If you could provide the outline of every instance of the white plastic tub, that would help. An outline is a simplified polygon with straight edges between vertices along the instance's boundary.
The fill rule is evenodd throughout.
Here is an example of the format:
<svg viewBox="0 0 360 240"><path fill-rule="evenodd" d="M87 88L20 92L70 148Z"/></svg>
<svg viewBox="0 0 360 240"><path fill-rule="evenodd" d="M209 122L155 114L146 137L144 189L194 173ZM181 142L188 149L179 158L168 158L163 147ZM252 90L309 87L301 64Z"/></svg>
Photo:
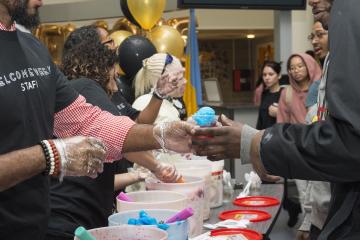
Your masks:
<svg viewBox="0 0 360 240"><path fill-rule="evenodd" d="M181 210L187 207L188 203L187 196L181 193L173 191L142 191L136 192L127 193L128 196L134 200L134 202L130 202L124 201L117 199L117 211L120 212L131 210L154 209L166 209Z"/></svg>
<svg viewBox="0 0 360 240"><path fill-rule="evenodd" d="M146 179L146 188L149 190L165 190L178 192L186 195L189 201L188 206L193 208L194 212L193 216L189 218L190 232L189 237L194 237L202 233L203 217L204 192L205 182L203 178L199 177L184 176L185 183L165 183L161 182L151 179Z"/></svg>
<svg viewBox="0 0 360 240"><path fill-rule="evenodd" d="M168 240L188 240L189 228L188 219L183 221L178 221L173 223L167 224L170 227L166 231L168 234ZM109 226L115 226L125 224L127 224L129 219L132 218L139 219L139 210L133 210L131 211L126 211L118 213L112 215L108 217ZM165 221L180 211L175 210L159 209L145 209L144 211L151 217L156 218L158 222L161 221Z"/></svg>
<svg viewBox="0 0 360 240"><path fill-rule="evenodd" d="M168 240L168 234L166 231L156 228L149 226L142 226L124 225L120 225L122 226L117 226L98 228L87 230L98 240L136 240ZM79 240L76 236L74 240Z"/></svg>

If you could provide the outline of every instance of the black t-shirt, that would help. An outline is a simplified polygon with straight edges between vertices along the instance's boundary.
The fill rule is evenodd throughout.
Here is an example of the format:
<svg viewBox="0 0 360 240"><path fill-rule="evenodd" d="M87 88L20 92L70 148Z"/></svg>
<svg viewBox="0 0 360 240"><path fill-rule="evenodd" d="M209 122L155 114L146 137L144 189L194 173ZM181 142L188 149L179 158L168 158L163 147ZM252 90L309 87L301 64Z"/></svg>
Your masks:
<svg viewBox="0 0 360 240"><path fill-rule="evenodd" d="M127 90L121 87L121 86L125 84L120 84L118 81L117 83L119 90L119 91L114 93L111 99L111 100L116 106L121 115L127 116L134 120L137 118L140 112L140 111L137 110L133 108L125 97L124 94Z"/></svg>
<svg viewBox="0 0 360 240"><path fill-rule="evenodd" d="M30 34L19 32L10 32L0 31L0 109L1 113L0 124L0 154L4 154L12 151L29 147L38 144L41 140L53 138L54 114L72 103L79 95L68 86L66 80L53 63L47 49L35 38ZM47 226L49 212L48 183L48 177L39 174L7 190L0 192L0 239L43 239Z"/></svg>
<svg viewBox="0 0 360 240"><path fill-rule="evenodd" d="M51 215L49 223L48 234L52 236L64 237L64 239L72 239L74 231L78 226L83 226L87 229L108 226L107 217L112 214L114 187L114 174L118 172L118 168L123 164L124 160L105 164L103 173L94 179L87 177L65 177L61 184L57 179L51 179L51 189L50 193L51 205ZM85 97L88 102L98 107L115 115L121 115L115 105L110 101L109 97L99 84L92 80L83 78L76 80L71 80L70 85L83 96Z"/></svg>
<svg viewBox="0 0 360 240"><path fill-rule="evenodd" d="M273 104L274 103L278 103L280 96L282 87L279 92L271 93L270 91L266 90L262 93L261 103L259 107L259 113L256 128L259 130L265 129L269 127L270 127L276 123L276 117L273 117L269 115L268 110L269 106Z"/></svg>
<svg viewBox="0 0 360 240"><path fill-rule="evenodd" d="M117 84L119 91L120 92L121 92L127 103L132 104L135 100L135 90L132 86L133 79L129 79L123 76L121 76L121 77L117 79Z"/></svg>

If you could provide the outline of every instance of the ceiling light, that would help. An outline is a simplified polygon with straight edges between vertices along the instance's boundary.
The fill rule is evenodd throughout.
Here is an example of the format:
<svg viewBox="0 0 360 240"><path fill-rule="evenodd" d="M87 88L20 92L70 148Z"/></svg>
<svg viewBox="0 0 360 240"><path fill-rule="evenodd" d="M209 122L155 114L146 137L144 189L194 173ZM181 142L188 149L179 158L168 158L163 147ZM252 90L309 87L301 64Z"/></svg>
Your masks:
<svg viewBox="0 0 360 240"><path fill-rule="evenodd" d="M255 38L255 34L247 34L247 36L245 36L249 39L254 39Z"/></svg>

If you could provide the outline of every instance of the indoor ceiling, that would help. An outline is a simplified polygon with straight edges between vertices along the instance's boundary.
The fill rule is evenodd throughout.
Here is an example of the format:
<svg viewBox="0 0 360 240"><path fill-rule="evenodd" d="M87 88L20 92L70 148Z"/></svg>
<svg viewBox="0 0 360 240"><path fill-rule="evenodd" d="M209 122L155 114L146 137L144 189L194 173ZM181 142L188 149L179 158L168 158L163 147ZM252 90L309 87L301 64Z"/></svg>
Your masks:
<svg viewBox="0 0 360 240"><path fill-rule="evenodd" d="M251 30L247 29L241 30L228 30L230 29L224 30L202 30L200 29L198 33L198 38L201 39L246 39L247 34L254 34L256 38L273 37L273 30Z"/></svg>

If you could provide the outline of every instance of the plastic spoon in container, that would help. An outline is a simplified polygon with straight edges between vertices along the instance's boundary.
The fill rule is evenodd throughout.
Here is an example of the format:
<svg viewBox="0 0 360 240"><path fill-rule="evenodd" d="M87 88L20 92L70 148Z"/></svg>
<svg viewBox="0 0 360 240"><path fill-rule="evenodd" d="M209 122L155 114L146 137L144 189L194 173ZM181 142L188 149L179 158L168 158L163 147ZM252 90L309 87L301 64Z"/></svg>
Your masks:
<svg viewBox="0 0 360 240"><path fill-rule="evenodd" d="M119 200L130 202L134 202L134 200L126 194L124 192L120 192L118 196L117 197L118 201Z"/></svg>
<svg viewBox="0 0 360 240"><path fill-rule="evenodd" d="M194 213L193 209L190 207L184 209L172 216L168 219L165 222L165 224L173 223L173 222L185 220L193 215Z"/></svg>
<svg viewBox="0 0 360 240"><path fill-rule="evenodd" d="M80 240L96 240L96 239L91 233L87 231L84 227L81 226L79 227L75 230L75 236Z"/></svg>

